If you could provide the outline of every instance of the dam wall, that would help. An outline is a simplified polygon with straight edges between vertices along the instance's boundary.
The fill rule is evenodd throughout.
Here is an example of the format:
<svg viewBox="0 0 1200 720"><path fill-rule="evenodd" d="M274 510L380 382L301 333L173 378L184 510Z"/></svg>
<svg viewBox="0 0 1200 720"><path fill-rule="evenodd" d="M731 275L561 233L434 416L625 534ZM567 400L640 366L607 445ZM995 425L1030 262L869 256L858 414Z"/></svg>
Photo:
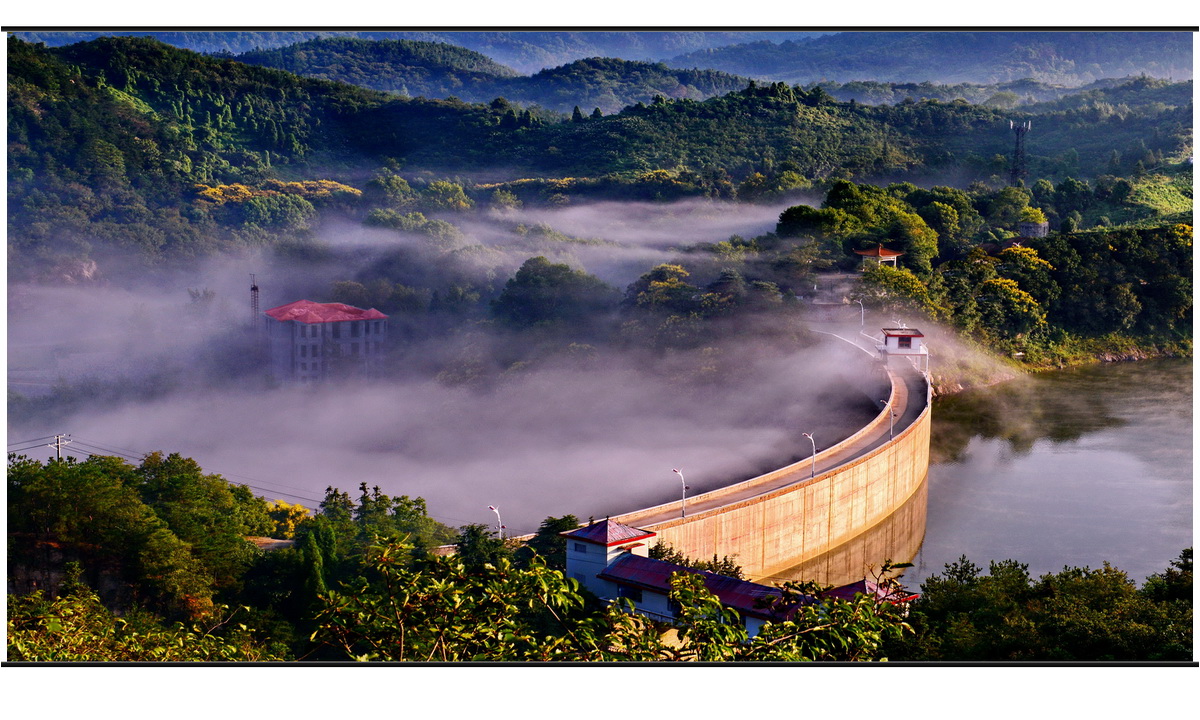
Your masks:
<svg viewBox="0 0 1200 720"><path fill-rule="evenodd" d="M856 547L875 547L861 538L877 526L887 526L887 536L917 537L917 547L924 531L924 502L918 512L911 509L922 496L928 469L931 419L927 381L902 359L886 369L891 380L890 408L903 408L917 401L922 406L916 418L876 447L863 449L868 438L888 435L889 408L852 436L817 454L816 462L829 468L812 476L812 459L808 458L773 472L688 499L690 503L710 506L683 517L661 520L664 509L681 509L679 501L613 517L614 521L655 531L661 541L689 557L703 560L715 556L731 556L749 578L781 577L806 564L818 572L811 578L827 583L864 577L865 563L878 563L886 557L867 558L864 552L836 552L858 538ZM906 560L904 548L879 548L896 561ZM729 500L715 507L710 501Z"/></svg>

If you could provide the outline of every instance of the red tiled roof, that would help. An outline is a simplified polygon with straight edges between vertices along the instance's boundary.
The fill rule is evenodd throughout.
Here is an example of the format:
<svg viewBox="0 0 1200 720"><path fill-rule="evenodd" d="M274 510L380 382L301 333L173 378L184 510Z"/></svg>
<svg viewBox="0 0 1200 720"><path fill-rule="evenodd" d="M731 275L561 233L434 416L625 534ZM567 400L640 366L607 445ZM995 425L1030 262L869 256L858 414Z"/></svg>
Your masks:
<svg viewBox="0 0 1200 720"><path fill-rule="evenodd" d="M574 539L579 539L599 544L609 547L647 538L655 537L656 533L632 527L609 519L574 530L565 532L559 534Z"/></svg>
<svg viewBox="0 0 1200 720"><path fill-rule="evenodd" d="M891 250L883 247L882 244L877 244L877 247L867 250L854 250L855 253L863 256L872 257L897 257L903 255L905 252Z"/></svg>
<svg viewBox="0 0 1200 720"><path fill-rule="evenodd" d="M374 309L365 310L342 303L317 303L306 299L294 302L265 311L267 315L279 321L295 321L309 324L361 320L386 319L386 315Z"/></svg>
<svg viewBox="0 0 1200 720"><path fill-rule="evenodd" d="M725 605L738 611L742 614L767 620L777 619L765 603L772 598L782 598L782 592L779 588L759 584L631 554L623 554L597 576L623 585L637 587L665 594L670 593L670 576L677 572L696 574L702 577L705 587ZM846 585L832 588L820 594L821 599L835 599L852 600L856 594L873 595L877 601L896 603L913 601L920 596L902 590L898 592L879 587L876 583L865 579ZM798 604L779 609L788 618L801 606L818 602L817 597L801 596Z"/></svg>
<svg viewBox="0 0 1200 720"><path fill-rule="evenodd" d="M758 605L762 599L781 596L780 589L713 573L693 569L659 560L628 554L624 554L600 573L599 577L621 584L653 590L665 594L670 591L670 576L677 572L695 574L702 577L705 587L725 605L734 608L743 614L764 619L771 619L770 611Z"/></svg>

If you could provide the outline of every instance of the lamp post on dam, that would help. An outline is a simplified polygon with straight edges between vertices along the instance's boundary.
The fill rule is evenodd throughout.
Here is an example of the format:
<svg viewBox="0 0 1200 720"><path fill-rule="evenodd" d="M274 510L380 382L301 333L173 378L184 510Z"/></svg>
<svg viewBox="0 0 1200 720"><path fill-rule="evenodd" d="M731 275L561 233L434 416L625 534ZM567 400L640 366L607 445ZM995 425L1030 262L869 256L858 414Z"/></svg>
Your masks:
<svg viewBox="0 0 1200 720"><path fill-rule="evenodd" d="M921 343L924 334L914 328L885 328L874 353L845 338L838 339L862 350L863 363L881 362L892 389L881 412L855 434L818 453L813 433L801 433L810 443L812 456L742 482L686 498L686 486L678 469L684 489L679 507L673 502L612 517L618 522L655 531L663 542L689 557L728 556L737 560L749 578L766 578L810 562L821 562L828 566L807 576L829 584L862 578L866 563L877 565L885 559L906 560L915 553L924 534L926 480L929 458L930 415L927 373L928 355ZM893 514L907 518L893 534L901 546L871 550L884 555L870 557L842 551L869 535L874 527L888 525ZM910 356L902 362L890 363L890 355Z"/></svg>

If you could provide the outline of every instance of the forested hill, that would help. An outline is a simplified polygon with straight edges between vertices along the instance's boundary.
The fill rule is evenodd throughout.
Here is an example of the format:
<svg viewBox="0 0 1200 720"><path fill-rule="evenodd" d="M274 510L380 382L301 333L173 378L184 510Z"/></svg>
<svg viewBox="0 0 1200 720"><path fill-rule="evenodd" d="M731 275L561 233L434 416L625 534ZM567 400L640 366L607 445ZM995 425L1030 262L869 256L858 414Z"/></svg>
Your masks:
<svg viewBox="0 0 1200 720"><path fill-rule="evenodd" d="M777 41L796 40L826 34L818 32L765 31L705 32L683 31L650 32L614 31L519 31L497 32L451 31L225 31L81 32L37 31L15 33L24 40L44 43L52 47L93 40L105 35L152 37L173 46L205 53L239 53L277 48L323 37L359 38L369 40L401 40L435 42L460 46L485 54L500 63L528 73L589 57L609 57L643 61L660 60L683 53L746 42L752 39Z"/></svg>
<svg viewBox="0 0 1200 720"><path fill-rule="evenodd" d="M748 79L708 70L682 70L669 68L664 64L606 58L587 58L525 77L481 54L454 45L404 40L370 40L346 38L322 38L272 50L253 51L237 56L239 61L280 69L309 77L336 80L368 88L415 97L444 98L451 96L470 102L485 103L499 97L525 105L538 105L569 114L574 107L611 113L638 102L650 102L656 94L672 98L702 99L746 87Z"/></svg>
<svg viewBox="0 0 1200 720"><path fill-rule="evenodd" d="M254 50L237 56L238 60L249 64L270 67L309 77L334 80L377 90L412 96L439 97L453 95L475 101L479 95L489 95L498 80L518 76L517 71L502 65L475 51L443 43L403 40L369 40L329 36L270 50Z"/></svg>
<svg viewBox="0 0 1200 720"><path fill-rule="evenodd" d="M406 98L184 51L147 38L110 38L54 49L8 39L9 266L63 267L62 258L95 256L99 248L116 247L147 257L195 256L233 244L266 243L307 228L329 208L361 213L358 202L372 173L383 165L403 168L404 174L485 172L501 181L522 178L596 178L589 191L646 199L699 195L754 198L840 178L905 178L962 184L1006 175L1010 112L969 103L924 101L877 107L836 101L819 88L808 90L783 84L755 85L707 100L656 98L611 115L549 119L500 99L484 104ZM1030 176L1058 178L1154 168L1191 152L1191 108L1157 101L1135 106L1102 103L1032 115L1036 130L1027 138ZM1148 86L1110 89L1112 98L1150 93L1164 99L1166 90ZM56 261L41 256L54 245Z"/></svg>
<svg viewBox="0 0 1200 720"><path fill-rule="evenodd" d="M1077 87L1043 82L1027 79L986 85L974 83L941 84L928 82L914 83L893 83L873 81L854 81L843 83L828 81L806 85L807 90L818 86L838 100L870 104L895 104L909 100L935 100L950 102L958 99L999 108L1020 108L1024 111L1042 111L1050 109L1081 108L1101 103L1134 107L1157 103L1174 106L1185 106L1192 102L1192 81L1175 82L1144 76L1108 78Z"/></svg>
<svg viewBox="0 0 1200 720"><path fill-rule="evenodd" d="M864 80L899 82L974 83L988 84L1027 79L1077 86L1103 78L1146 74L1158 78L1188 79L1192 77L1192 33L1184 32L846 32L822 37L777 43L764 40L722 48L700 50L673 57L668 64L687 67L705 67L742 75L792 83Z"/></svg>

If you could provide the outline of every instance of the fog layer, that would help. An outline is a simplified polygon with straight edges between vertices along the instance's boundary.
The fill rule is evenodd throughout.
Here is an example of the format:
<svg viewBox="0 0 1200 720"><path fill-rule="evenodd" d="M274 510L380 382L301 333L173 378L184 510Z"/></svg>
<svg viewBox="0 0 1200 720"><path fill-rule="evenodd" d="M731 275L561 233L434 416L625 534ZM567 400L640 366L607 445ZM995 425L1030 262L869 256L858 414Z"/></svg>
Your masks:
<svg viewBox="0 0 1200 720"><path fill-rule="evenodd" d="M838 345L790 348L760 340L760 330L778 333L780 328L739 328L737 338L714 338L714 347L666 356L596 347L579 358L559 354L506 372L485 386L447 384L436 372L443 362L468 348L486 357L519 350L526 336L480 327L412 339L393 332L393 351L412 362L395 364L384 377L297 387L265 387L256 368L245 368L249 320L249 272L255 272L262 291L261 310L305 297L324 302L331 281L347 279L393 252L410 250L432 269L485 277L499 287L531 252L510 236L513 223L546 223L562 234L601 241L593 244L564 243L565 252L587 256L577 264L620 289L682 246L768 231L780 209L685 203L658 205L605 205L519 213L501 218L455 221L467 232L460 244L486 246L496 251L485 268L465 262L417 237L347 225L327 233L325 257L300 263L261 253L217 260L195 270L86 286L9 288L10 386L33 408L52 383L66 389L124 382L120 394L59 392L60 413L10 412L9 442L62 432L135 455L158 450L194 457L204 469L250 485L261 495L316 505L329 485L357 494L358 484L378 485L385 494L426 497L432 516L450 525L494 522L488 504L499 507L510 533L532 532L547 515L602 516L678 499L680 487L672 468L684 469L693 494L754 475L809 454L800 432L813 432L821 449L848 435L877 411L861 381L872 382Z"/></svg>

